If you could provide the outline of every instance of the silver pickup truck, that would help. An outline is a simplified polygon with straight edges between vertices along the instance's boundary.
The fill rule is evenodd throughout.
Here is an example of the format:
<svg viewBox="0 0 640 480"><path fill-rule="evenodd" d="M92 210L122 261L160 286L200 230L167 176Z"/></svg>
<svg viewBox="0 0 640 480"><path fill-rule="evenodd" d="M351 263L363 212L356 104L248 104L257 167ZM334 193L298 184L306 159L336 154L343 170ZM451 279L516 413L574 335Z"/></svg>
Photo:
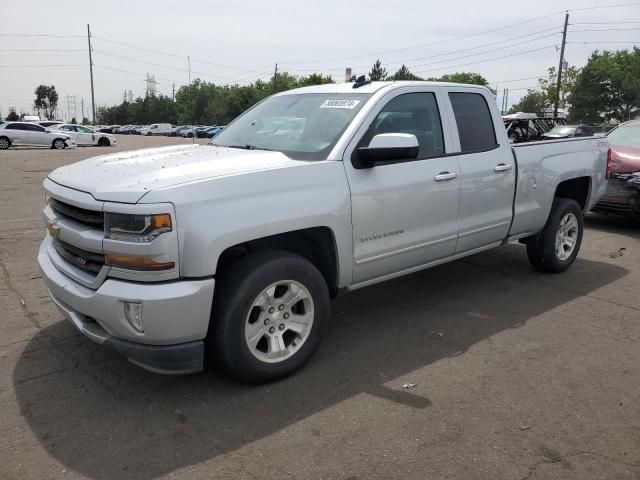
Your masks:
<svg viewBox="0 0 640 480"><path fill-rule="evenodd" d="M134 363L157 373L188 373L202 370L207 360L246 382L263 382L286 376L302 366L316 350L329 317L330 297L516 241L524 242L530 262L540 271L561 272L574 262L583 236L583 216L605 191L609 146L604 137L510 145L492 93L484 87L430 82L363 82L306 87L274 95L242 114L208 145L183 145L104 155L59 168L45 179L47 231L37 257L53 300L80 331L94 341L123 353Z"/></svg>

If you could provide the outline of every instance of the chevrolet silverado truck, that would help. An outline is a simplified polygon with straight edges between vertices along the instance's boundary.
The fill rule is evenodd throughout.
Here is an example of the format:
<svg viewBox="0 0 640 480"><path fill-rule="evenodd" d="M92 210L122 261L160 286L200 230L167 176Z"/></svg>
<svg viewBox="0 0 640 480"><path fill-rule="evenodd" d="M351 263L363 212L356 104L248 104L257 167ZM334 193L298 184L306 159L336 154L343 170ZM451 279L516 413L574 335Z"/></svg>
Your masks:
<svg viewBox="0 0 640 480"><path fill-rule="evenodd" d="M327 326L331 297L516 241L524 242L530 262L540 271L562 272L574 262L583 238L583 216L605 191L609 145L604 136L511 145L492 94L485 87L431 82L361 82L307 87L273 95L244 112L208 145L180 145L104 155L59 168L44 179L46 233L37 257L53 301L77 329L93 341L122 353L132 362L156 373L190 373L202 370L206 364L216 364L235 377L250 382L268 382L295 372L313 355Z"/></svg>

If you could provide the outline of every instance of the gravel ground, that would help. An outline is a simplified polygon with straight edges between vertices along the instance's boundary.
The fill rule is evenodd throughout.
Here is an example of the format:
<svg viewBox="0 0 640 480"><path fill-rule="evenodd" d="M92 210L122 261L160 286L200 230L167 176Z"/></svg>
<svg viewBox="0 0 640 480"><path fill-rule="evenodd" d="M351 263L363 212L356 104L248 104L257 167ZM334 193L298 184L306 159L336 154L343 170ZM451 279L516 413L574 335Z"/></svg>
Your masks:
<svg viewBox="0 0 640 480"><path fill-rule="evenodd" d="M612 217L588 215L583 248L573 268L561 275L544 275L531 270L522 245L511 245L350 294L334 301L330 331L312 362L300 373L283 381L259 387L238 384L214 371L186 377L161 377L137 368L115 353L101 348L77 333L50 302L36 263L37 246L44 234L41 181L52 169L80 159L117 150L190 142L184 139L120 137L116 148L78 148L68 151L18 149L0 152L0 412L0 479L80 478L107 479L195 478L424 479L639 479L640 471L640 226Z"/></svg>

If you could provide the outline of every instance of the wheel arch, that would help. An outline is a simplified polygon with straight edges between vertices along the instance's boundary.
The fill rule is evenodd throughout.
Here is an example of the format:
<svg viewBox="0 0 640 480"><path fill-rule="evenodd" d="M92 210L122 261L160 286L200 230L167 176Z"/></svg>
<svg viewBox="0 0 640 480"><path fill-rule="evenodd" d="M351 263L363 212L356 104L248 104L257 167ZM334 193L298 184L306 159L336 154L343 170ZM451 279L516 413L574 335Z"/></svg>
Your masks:
<svg viewBox="0 0 640 480"><path fill-rule="evenodd" d="M554 198L567 198L575 200L580 206L584 213L589 204L589 202L591 191L592 179L588 176L583 176L561 181L556 187L554 194Z"/></svg>
<svg viewBox="0 0 640 480"><path fill-rule="evenodd" d="M255 252L269 250L277 250L284 251L299 255L309 261L316 266L326 281L332 298L336 296L339 288L339 264L338 249L334 232L328 226L307 228L280 233L250 240L230 246L223 250L216 262L216 275L228 268L238 259Z"/></svg>

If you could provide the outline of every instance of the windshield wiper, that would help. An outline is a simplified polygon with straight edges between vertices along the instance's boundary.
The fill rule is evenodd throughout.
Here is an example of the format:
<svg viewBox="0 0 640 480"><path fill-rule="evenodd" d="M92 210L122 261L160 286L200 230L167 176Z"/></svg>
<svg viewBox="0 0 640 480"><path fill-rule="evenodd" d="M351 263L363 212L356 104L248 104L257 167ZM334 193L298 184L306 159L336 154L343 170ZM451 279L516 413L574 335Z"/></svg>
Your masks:
<svg viewBox="0 0 640 480"><path fill-rule="evenodd" d="M225 145L213 144L211 145L227 148L241 149L248 150L255 150L272 151L271 149L260 147L255 147L257 146L251 144L239 145Z"/></svg>

